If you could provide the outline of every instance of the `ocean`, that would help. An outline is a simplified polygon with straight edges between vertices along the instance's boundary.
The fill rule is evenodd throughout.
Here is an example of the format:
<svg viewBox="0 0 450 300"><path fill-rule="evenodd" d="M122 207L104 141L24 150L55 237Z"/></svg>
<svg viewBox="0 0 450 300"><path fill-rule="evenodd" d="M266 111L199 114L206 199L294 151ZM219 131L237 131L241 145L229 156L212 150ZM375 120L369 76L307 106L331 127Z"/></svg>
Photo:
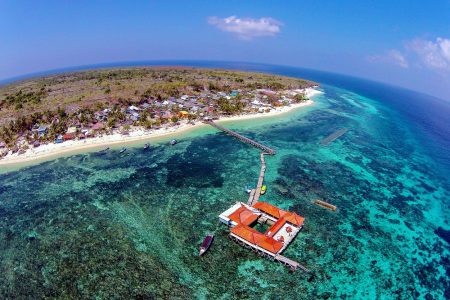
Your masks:
<svg viewBox="0 0 450 300"><path fill-rule="evenodd" d="M152 144L150 151L143 151L142 145L136 145L122 155L114 148L105 155L90 153L79 154L0 174L0 299L74 298L79 299L435 299L450 299L450 102L395 87L340 75L288 67L238 63L200 62L165 62L160 64L174 64L251 70L304 78L319 82L324 93L314 97L314 105L293 111L281 117L229 122L224 125L277 150L277 155L266 157L267 169L265 183L268 188L262 200L305 216L305 227L283 254L309 268L312 273L290 272L282 265L259 257L228 239L228 229L218 223L218 215L237 201L246 201L245 185L256 183L260 167L258 150L212 128L200 128L178 138L179 143L172 147L166 139ZM205 235L211 232L215 234L214 243L204 257L198 258L198 248ZM332 133L344 128L349 130L330 144L322 146L321 141ZM321 199L338 206L336 213L313 204L314 199ZM133 65L146 65L150 63L140 62Z"/></svg>

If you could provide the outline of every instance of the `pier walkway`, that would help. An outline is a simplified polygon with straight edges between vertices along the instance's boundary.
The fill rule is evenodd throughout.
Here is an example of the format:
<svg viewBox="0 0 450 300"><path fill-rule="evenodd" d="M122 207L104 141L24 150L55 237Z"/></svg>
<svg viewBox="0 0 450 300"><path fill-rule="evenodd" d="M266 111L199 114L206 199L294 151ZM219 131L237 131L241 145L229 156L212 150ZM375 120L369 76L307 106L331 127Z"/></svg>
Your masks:
<svg viewBox="0 0 450 300"><path fill-rule="evenodd" d="M264 155L275 155L275 150L246 137L209 120L205 120L204 123L208 124L240 140L240 141L251 145L262 150L260 155L261 167L256 188L251 190L247 204L252 207L259 201L264 180L266 165ZM255 244L253 244L233 233L229 233L229 237L240 245L251 250L259 255L266 257L274 261L277 261L288 267L292 272L299 268L306 272L310 272L308 269L297 262L278 254L272 253L262 248ZM345 133L344 131L341 135Z"/></svg>
<svg viewBox="0 0 450 300"><path fill-rule="evenodd" d="M251 206L258 202L261 194L261 190L263 185L266 168L266 164L265 162L264 155L275 155L275 150L246 137L233 131L222 126L212 121L204 121L205 123L210 125L236 138L245 143L249 144L264 151L260 154L261 164L261 168L257 183L256 188L251 191L247 204Z"/></svg>
<svg viewBox="0 0 450 300"><path fill-rule="evenodd" d="M269 153L262 152L260 156L261 162L261 168L256 188L250 193L250 195L247 205L252 206L258 202L260 197L264 179L266 169L266 165L264 157L264 155L266 155Z"/></svg>
<svg viewBox="0 0 450 300"><path fill-rule="evenodd" d="M275 154L275 150L269 147L259 143L253 140L235 132L220 125L212 121L204 121L204 123L208 124L232 136L240 140L240 141L251 145L262 150L268 154L273 155Z"/></svg>

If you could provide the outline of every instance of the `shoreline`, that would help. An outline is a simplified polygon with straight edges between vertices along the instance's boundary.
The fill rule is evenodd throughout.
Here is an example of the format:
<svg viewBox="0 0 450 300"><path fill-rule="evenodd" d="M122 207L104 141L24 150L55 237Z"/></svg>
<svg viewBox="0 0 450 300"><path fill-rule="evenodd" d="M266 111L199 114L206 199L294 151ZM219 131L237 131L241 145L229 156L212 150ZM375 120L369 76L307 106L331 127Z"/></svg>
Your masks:
<svg viewBox="0 0 450 300"><path fill-rule="evenodd" d="M97 150L111 146L118 146L130 144L142 141L154 141L163 140L176 137L182 134L200 128L209 126L198 120L194 125L184 122L180 125L168 128L163 128L155 130L145 130L141 129L131 130L128 135L124 135L117 133L81 140L68 141L60 144L53 144L53 143L42 145L36 148L28 149L24 154L10 154L0 159L0 167L23 167L69 155L73 155L83 153L90 152L90 150ZM270 118L290 112L299 108L312 105L315 102L310 98L324 92L311 88L307 92L308 100L304 102L281 107L274 109L267 113L257 113L222 117L215 122L229 122L263 118Z"/></svg>

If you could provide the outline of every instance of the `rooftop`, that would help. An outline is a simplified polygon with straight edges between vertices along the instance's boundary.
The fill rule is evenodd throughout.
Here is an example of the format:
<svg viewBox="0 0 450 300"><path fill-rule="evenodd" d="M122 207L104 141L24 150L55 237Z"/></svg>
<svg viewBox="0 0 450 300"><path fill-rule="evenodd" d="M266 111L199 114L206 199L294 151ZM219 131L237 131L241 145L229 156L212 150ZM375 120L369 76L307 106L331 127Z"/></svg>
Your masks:
<svg viewBox="0 0 450 300"><path fill-rule="evenodd" d="M304 218L295 213L282 210L277 207L265 202L258 202L252 206L247 205L241 202L238 202L218 216L221 221L231 227L230 234L238 237L252 246L261 248L273 255L281 253L289 244L303 226ZM270 225L270 228L264 233L259 232L252 227L256 222Z"/></svg>

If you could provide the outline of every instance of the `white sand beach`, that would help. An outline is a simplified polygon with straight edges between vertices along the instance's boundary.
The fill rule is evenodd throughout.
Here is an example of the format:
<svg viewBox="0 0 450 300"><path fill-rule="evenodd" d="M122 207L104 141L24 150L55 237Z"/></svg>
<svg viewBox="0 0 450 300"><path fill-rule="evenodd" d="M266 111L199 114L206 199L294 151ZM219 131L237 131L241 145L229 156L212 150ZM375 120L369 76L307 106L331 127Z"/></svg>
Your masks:
<svg viewBox="0 0 450 300"><path fill-rule="evenodd" d="M104 148L110 146L118 146L145 140L151 141L153 140L173 138L181 136L191 130L196 129L202 126L210 126L198 121L194 124L188 124L186 120L179 125L152 130L145 130L141 128L132 128L127 135L116 132L112 134L99 136L82 140L72 140L57 144L53 143L45 144L35 148L30 148L24 153L20 154L16 153L12 154L11 153L0 159L0 166L27 165L31 162L38 162L53 159L62 156L81 153L86 151ZM226 117L222 117L216 122L246 120L265 117L273 117L282 115L298 108L311 105L315 102L310 98L323 92L312 88L306 89L306 95L310 100L300 103L273 109L269 112L248 114Z"/></svg>

